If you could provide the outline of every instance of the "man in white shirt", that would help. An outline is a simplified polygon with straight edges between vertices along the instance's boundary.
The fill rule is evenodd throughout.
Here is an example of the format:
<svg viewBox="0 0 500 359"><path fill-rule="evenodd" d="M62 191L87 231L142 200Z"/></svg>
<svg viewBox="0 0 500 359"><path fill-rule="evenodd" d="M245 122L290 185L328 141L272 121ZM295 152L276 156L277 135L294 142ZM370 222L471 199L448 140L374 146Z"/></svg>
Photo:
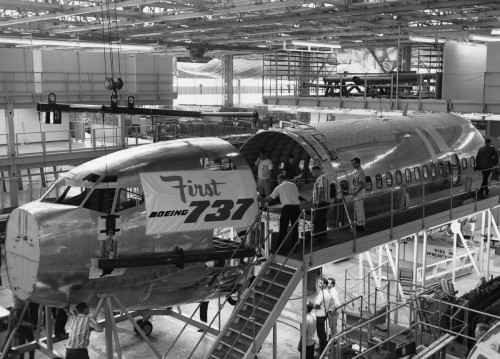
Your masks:
<svg viewBox="0 0 500 359"><path fill-rule="evenodd" d="M365 186L365 173L360 164L360 159L356 157L351 160L352 167L356 170L353 181L353 196L354 198L356 230L359 231L365 231L365 226L364 199L366 193Z"/></svg>
<svg viewBox="0 0 500 359"><path fill-rule="evenodd" d="M283 206L281 211L280 220L279 240L281 244L285 238L288 231L289 223L292 227L292 231L290 245L288 246L284 244L281 250L288 253L298 240L298 224L293 226L299 217L300 215L300 208L299 206L300 202L298 189L296 185L286 179L285 175L282 174L278 176L278 181L279 185L274 189L270 196L263 199L262 202L265 203L269 202L279 197Z"/></svg>
<svg viewBox="0 0 500 359"><path fill-rule="evenodd" d="M312 311L314 306L312 302L307 302L307 312L305 329L306 331L306 359L314 359L314 351L315 341L314 337L316 333L316 318ZM301 348L301 342L298 347Z"/></svg>
<svg viewBox="0 0 500 359"><path fill-rule="evenodd" d="M329 199L330 183L326 176L322 171L321 167L314 165L311 169L311 173L316 179L313 189L313 204L315 207L313 222L313 231L314 235L318 240L319 242L326 241L327 237L327 222L326 217L329 207Z"/></svg>
<svg viewBox="0 0 500 359"><path fill-rule="evenodd" d="M269 196L271 192L271 182L270 184L273 168L273 164L271 160L267 158L265 150L260 150L260 157L256 160L255 165L257 169L257 189L260 195L264 198Z"/></svg>
<svg viewBox="0 0 500 359"><path fill-rule="evenodd" d="M331 308L329 315L330 327L331 337L334 337L338 332L337 328L339 313L338 309L341 305L339 298L338 292L335 286L336 283L334 278L328 278L328 289L332 297L334 305Z"/></svg>
<svg viewBox="0 0 500 359"><path fill-rule="evenodd" d="M326 278L321 278L318 283L318 288L316 296L314 302L314 306L316 318L316 326L317 334L319 341L319 348L321 354L325 348L327 344L326 323L328 313L333 304L333 299L330 294L327 288L328 282Z"/></svg>

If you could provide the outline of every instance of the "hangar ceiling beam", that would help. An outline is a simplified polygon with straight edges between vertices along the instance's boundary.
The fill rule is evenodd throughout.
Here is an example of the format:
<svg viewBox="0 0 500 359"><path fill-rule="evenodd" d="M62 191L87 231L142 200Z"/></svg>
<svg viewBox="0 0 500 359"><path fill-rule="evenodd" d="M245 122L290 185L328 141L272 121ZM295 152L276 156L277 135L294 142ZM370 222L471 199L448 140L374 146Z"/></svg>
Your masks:
<svg viewBox="0 0 500 359"><path fill-rule="evenodd" d="M0 21L0 26L6 26L37 22L38 21L42 21L56 19L63 17L74 16L89 15L87 14L102 13L102 6L95 6L81 7L75 8L71 6L72 10L65 10L61 12L57 12L43 15L32 16L25 18L14 19L10 20ZM150 0L130 0L119 3L120 8L126 7L152 4L158 1ZM127 12L120 15L131 15L136 13L134 12L126 11ZM28 2L27 0L22 2ZM125 10L121 10L122 12Z"/></svg>

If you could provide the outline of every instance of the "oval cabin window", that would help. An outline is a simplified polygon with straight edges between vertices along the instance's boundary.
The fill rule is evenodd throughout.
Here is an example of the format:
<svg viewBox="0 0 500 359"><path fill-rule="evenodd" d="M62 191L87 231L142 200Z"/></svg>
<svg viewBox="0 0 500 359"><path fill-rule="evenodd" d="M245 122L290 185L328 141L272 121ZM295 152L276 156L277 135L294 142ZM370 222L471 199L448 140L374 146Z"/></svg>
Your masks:
<svg viewBox="0 0 500 359"><path fill-rule="evenodd" d="M392 173L388 172L386 174L386 184L389 188L390 187L393 185L393 180Z"/></svg>
<svg viewBox="0 0 500 359"><path fill-rule="evenodd" d="M440 176L443 176L444 172L444 166L442 162L439 162L438 167L438 172Z"/></svg>
<svg viewBox="0 0 500 359"><path fill-rule="evenodd" d="M376 187L377 189L381 189L383 186L382 176L379 174L378 173L375 177L376 183Z"/></svg>
<svg viewBox="0 0 500 359"><path fill-rule="evenodd" d="M423 165L422 170L423 174L423 178L426 179L429 177L429 170L427 165Z"/></svg>
<svg viewBox="0 0 500 359"><path fill-rule="evenodd" d="M414 176L416 181L419 181L420 179L421 174L420 173L420 168L416 167L415 169L414 167Z"/></svg>
<svg viewBox="0 0 500 359"><path fill-rule="evenodd" d="M431 175L432 177L436 177L437 172L436 171L436 166L435 164L431 164L431 168L430 169Z"/></svg>
<svg viewBox="0 0 500 359"><path fill-rule="evenodd" d="M464 170L467 169L468 165L467 160L466 158L462 158L461 163L462 161L462 167Z"/></svg>
<svg viewBox="0 0 500 359"><path fill-rule="evenodd" d="M452 172L451 162L450 161L446 161L445 171L447 171L444 173L449 174Z"/></svg>
<svg viewBox="0 0 500 359"><path fill-rule="evenodd" d="M475 169L476 166L475 157L471 156L470 159L470 164L472 169Z"/></svg>
<svg viewBox="0 0 500 359"><path fill-rule="evenodd" d="M396 173L396 184L398 185L402 184L402 174L400 170L397 170Z"/></svg>
<svg viewBox="0 0 500 359"><path fill-rule="evenodd" d="M373 187L371 177L369 176L365 176L365 187L366 191L371 191Z"/></svg>
<svg viewBox="0 0 500 359"><path fill-rule="evenodd" d="M411 182L412 178L412 174L410 169L405 169L405 179L407 183Z"/></svg>

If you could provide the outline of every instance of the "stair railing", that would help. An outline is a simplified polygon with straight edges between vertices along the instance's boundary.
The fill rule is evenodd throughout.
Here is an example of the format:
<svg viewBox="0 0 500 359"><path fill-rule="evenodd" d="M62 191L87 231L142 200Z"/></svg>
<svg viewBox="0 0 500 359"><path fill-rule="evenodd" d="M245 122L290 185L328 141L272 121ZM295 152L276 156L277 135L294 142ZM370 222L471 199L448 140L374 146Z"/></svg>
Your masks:
<svg viewBox="0 0 500 359"><path fill-rule="evenodd" d="M208 296L212 294L212 291L220 282L221 277L225 274L225 272L228 268L237 251L245 245L249 236L255 228L256 226L260 226L260 216L250 225L249 229L245 235L244 240L242 240L234 251L229 259L225 261L225 265L220 272L217 278L219 280L214 280L207 293L200 301L200 302L183 327L177 336L167 350L163 357L166 358L181 336L187 327L192 321L192 319ZM238 285L242 275L246 272L245 271L240 274L235 282L231 291L235 291ZM220 311L222 306L227 302L227 297L226 299L219 309L216 315L210 324L211 325L217 316ZM249 265L246 267L250 268L252 266ZM220 284L218 290L216 291L220 291ZM251 258L253 259L255 256Z"/></svg>

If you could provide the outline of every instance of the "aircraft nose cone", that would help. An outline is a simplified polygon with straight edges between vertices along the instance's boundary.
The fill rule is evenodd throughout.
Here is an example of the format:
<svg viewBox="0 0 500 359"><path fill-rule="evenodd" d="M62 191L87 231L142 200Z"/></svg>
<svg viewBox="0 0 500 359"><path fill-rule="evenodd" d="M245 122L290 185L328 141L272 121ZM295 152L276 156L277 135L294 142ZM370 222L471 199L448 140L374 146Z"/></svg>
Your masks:
<svg viewBox="0 0 500 359"><path fill-rule="evenodd" d="M11 287L16 296L24 300L28 299L34 291L37 280L37 275L40 259L40 246L38 224L34 216L29 212L22 208L17 208L10 214L6 229L6 240L5 244L7 273Z"/></svg>

